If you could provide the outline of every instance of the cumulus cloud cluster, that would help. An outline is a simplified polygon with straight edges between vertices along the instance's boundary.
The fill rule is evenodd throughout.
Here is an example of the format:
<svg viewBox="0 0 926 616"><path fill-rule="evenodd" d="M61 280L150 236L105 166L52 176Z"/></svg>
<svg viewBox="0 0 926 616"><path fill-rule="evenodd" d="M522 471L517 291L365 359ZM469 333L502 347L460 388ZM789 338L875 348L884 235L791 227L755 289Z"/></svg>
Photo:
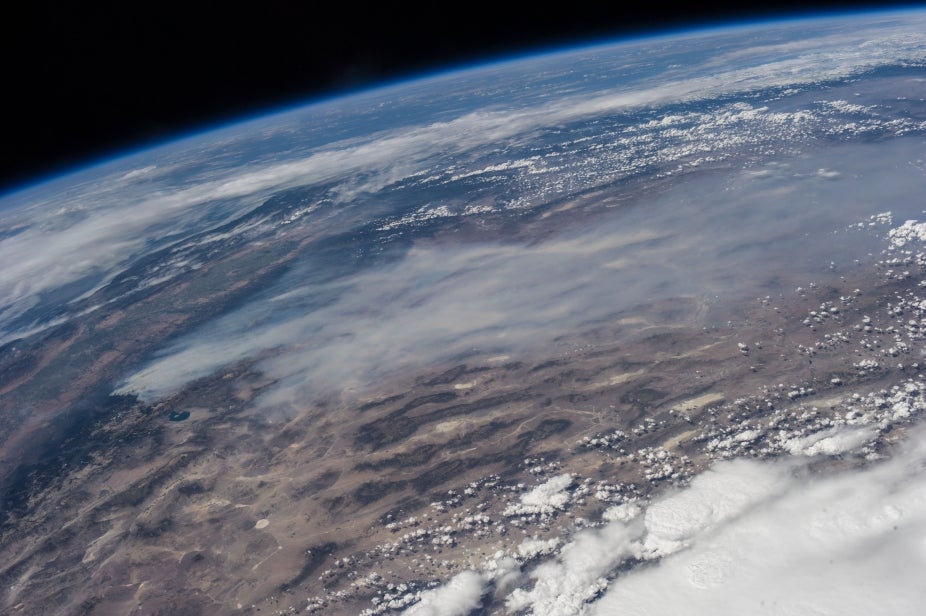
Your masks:
<svg viewBox="0 0 926 616"><path fill-rule="evenodd" d="M567 473L554 477L534 488L520 497L519 503L511 505L505 510L504 515L509 516L539 514L548 514L558 510L562 510L570 499L567 489L573 481L573 477Z"/></svg>
<svg viewBox="0 0 926 616"><path fill-rule="evenodd" d="M523 572L515 588L500 595L508 611L540 616L702 614L716 616L750 614L801 615L814 614L867 615L875 613L918 615L926 601L926 590L921 581L926 559L926 432L919 428L896 457L862 469L810 473L805 457L769 461L735 460L718 463L694 479L689 486L657 498L647 506L627 508L602 527L581 530L551 559ZM459 576L455 588L467 581L467 593L431 591L451 602L444 607L448 614L467 613L490 588L491 568ZM474 584L483 579L481 590Z"/></svg>
<svg viewBox="0 0 926 616"><path fill-rule="evenodd" d="M676 513L684 519L681 529L688 549L672 552L657 565L617 578L605 596L588 612L601 615L619 613L650 614L678 613L728 615L748 613L797 615L815 613L858 615L877 613L917 615L926 601L926 590L919 579L926 563L926 454L920 430L907 451L895 459L866 470L821 477L796 476L787 466L743 462L719 465L707 481L695 481L687 492L688 502L658 501L646 514L647 533L663 533L663 526L649 514L660 509ZM742 496L743 478L757 488Z"/></svg>

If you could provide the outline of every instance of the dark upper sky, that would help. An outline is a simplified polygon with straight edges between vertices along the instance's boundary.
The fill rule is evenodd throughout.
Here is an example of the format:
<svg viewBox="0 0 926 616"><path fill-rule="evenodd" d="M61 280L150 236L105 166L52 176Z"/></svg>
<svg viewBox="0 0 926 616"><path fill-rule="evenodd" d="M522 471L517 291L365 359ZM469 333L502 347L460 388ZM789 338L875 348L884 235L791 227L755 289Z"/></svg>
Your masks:
<svg viewBox="0 0 926 616"><path fill-rule="evenodd" d="M482 3L431 4L424 14L379 3L372 7L346 1L323 14L332 3L261 0L247 3L135 2L60 3L39 0L18 6L20 15L7 14L2 27L3 97L7 114L0 163L0 191L130 148L156 143L180 134L272 108L451 66L495 59L500 56L603 39L778 15L860 6L865 3L804 2L796 10L781 2L766 6L754 3L749 11L714 2L681 12L656 3L633 9L556 1L553 12L536 3L517 16L513 5Z"/></svg>

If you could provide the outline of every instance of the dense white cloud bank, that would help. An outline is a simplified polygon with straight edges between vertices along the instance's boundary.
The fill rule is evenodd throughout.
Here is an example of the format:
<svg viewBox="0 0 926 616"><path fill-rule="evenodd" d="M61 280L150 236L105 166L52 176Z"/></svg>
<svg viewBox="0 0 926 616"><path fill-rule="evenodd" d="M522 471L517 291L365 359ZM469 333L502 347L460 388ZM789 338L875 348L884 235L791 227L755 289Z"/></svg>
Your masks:
<svg viewBox="0 0 926 616"><path fill-rule="evenodd" d="M914 430L897 456L858 471L812 472L804 455L763 462L741 459L721 462L696 477L688 487L658 498L642 511L633 505L601 527L579 531L554 557L522 573L519 586L503 596L508 612L550 616L589 616L682 614L720 616L750 614L867 616L871 614L918 615L926 603L926 587L921 583L926 564L926 429ZM423 604L421 614L468 613L491 588L491 567L480 573L470 572L428 596L446 598L445 612L429 611L431 603ZM521 555L523 562L549 550L526 549ZM617 568L628 563L638 563L623 573Z"/></svg>
<svg viewBox="0 0 926 616"><path fill-rule="evenodd" d="M919 614L926 603L926 588L921 581L926 565L926 451L921 429L901 456L866 470L816 478L784 473L788 466L744 462L718 465L712 481L696 481L688 491L688 502L677 513L688 521L686 540L690 547L662 560L659 564L618 578L603 598L590 611L594 614L661 614L674 613L723 615L756 614L796 615L815 614L863 615L874 614ZM723 508L738 500L726 517L705 516L711 523L692 520L688 512ZM670 498L647 511L647 530L652 533L650 513L657 507L675 510ZM743 499L743 478L760 489ZM556 614L537 608L537 614Z"/></svg>

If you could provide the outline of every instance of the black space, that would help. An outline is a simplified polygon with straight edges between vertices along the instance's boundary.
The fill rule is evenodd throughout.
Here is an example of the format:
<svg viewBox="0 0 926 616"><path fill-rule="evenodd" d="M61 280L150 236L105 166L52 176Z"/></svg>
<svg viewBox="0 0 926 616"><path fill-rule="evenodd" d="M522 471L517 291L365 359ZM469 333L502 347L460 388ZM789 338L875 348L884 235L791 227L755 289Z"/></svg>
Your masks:
<svg viewBox="0 0 926 616"><path fill-rule="evenodd" d="M623 9L614 2L590 4L555 2L546 9L542 3L496 3L428 4L426 9L379 4L292 2L273 0L246 3L102 2L61 3L37 0L7 11L0 27L5 117L0 177L0 193L89 162L258 112L452 66L490 60L500 56L603 39L774 16L839 11L871 3L806 2L799 5L751 3L749 10L724 4L691 6L681 12L665 4Z"/></svg>

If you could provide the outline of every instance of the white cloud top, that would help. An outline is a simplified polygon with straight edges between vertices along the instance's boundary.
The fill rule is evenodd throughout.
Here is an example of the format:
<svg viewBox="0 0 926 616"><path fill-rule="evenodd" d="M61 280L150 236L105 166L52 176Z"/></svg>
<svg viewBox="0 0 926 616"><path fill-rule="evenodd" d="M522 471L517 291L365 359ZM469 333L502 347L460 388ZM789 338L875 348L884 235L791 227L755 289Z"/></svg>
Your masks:
<svg viewBox="0 0 926 616"><path fill-rule="evenodd" d="M484 576L468 569L456 575L446 584L436 589L421 594L420 601L404 612L410 616L465 616L478 606L484 590L485 581Z"/></svg>
<svg viewBox="0 0 926 616"><path fill-rule="evenodd" d="M521 496L519 504L509 506L504 512L505 516L540 514L549 514L564 508L571 498L567 490L573 481L571 474L562 474L552 478Z"/></svg>
<svg viewBox="0 0 926 616"><path fill-rule="evenodd" d="M922 583L922 573L926 567L926 454L920 430L911 441L911 449L895 459L864 471L812 478L782 474L787 467L760 463L718 464L712 482L694 482L680 516L685 517L694 500L707 508L737 500L742 504L729 510L737 514L699 528L687 537L691 547L666 558L655 567L637 570L614 581L608 592L589 612L600 616L625 613L642 615L676 613L730 616L747 613L792 616L812 614L868 615L877 614L918 615L926 601L926 587ZM742 498L743 479L749 479L757 485L775 485L776 489L768 492L756 491ZM539 607L536 614L557 614Z"/></svg>
<svg viewBox="0 0 926 616"><path fill-rule="evenodd" d="M926 562L926 434L922 429L912 433L899 455L863 470L810 473L803 457L761 462L746 460L723 461L693 479L688 487L654 500L641 516L623 511L603 527L581 530L555 556L522 575L519 585L505 595L507 612L540 616L585 616L689 614L709 616L838 614L842 616L881 614L917 616L926 604L926 588L921 581ZM471 599L487 592L492 579L491 566L482 574L466 572L464 594L454 578L455 591L431 590L431 597L460 598L455 607L475 606ZM555 544L528 540L521 555L523 562L545 552ZM652 561L621 570L622 563Z"/></svg>

